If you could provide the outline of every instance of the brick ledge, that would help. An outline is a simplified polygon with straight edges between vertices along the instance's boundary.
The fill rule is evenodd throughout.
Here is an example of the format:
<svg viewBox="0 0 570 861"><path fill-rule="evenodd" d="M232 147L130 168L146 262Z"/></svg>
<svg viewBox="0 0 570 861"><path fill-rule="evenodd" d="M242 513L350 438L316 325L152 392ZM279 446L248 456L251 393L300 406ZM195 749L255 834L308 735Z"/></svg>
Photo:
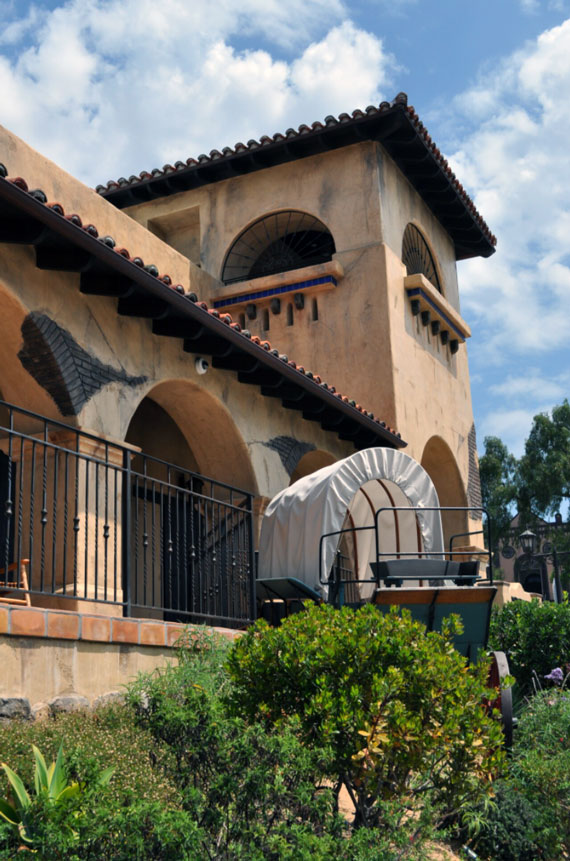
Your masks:
<svg viewBox="0 0 570 861"><path fill-rule="evenodd" d="M94 642L122 645L126 644L133 645L168 648L173 648L187 627L200 627L195 625L187 626L181 623L167 622L159 620L137 619L121 617L113 617L69 611L7 605L0 608L0 635L39 638L58 640ZM241 635L242 631L210 626L209 630L216 632L232 640Z"/></svg>

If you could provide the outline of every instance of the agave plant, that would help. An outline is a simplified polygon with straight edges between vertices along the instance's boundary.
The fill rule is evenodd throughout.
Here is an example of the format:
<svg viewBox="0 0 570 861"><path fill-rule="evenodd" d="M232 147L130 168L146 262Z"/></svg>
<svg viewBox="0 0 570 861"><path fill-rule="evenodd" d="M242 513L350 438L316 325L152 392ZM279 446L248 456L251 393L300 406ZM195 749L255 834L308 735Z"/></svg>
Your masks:
<svg viewBox="0 0 570 861"><path fill-rule="evenodd" d="M84 787L77 782L70 783L66 775L62 744L60 746L56 760L48 767L42 754L36 746L32 745L35 760L34 783L36 800L42 799L52 805L58 805L80 794ZM2 767L9 781L12 792L12 801L0 798L0 815L19 831L21 841L28 845L34 843L34 799L30 795L21 779L6 763L2 763ZM105 786L113 775L114 768L106 768L99 777L98 786Z"/></svg>

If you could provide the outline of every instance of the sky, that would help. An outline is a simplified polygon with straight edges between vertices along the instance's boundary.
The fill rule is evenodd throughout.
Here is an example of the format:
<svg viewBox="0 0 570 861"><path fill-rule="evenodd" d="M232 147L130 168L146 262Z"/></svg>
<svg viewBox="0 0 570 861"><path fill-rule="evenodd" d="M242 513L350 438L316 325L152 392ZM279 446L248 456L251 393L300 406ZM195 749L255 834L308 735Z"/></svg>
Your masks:
<svg viewBox="0 0 570 861"><path fill-rule="evenodd" d="M240 0L79 0L0 1L0 122L84 182L94 185L261 136L390 99L403 90L499 241L495 256L458 263L462 314L474 333L468 344L474 412L480 453L485 435L499 435L514 454L521 455L535 413L546 412L569 395L570 373L570 0L430 0Z"/></svg>

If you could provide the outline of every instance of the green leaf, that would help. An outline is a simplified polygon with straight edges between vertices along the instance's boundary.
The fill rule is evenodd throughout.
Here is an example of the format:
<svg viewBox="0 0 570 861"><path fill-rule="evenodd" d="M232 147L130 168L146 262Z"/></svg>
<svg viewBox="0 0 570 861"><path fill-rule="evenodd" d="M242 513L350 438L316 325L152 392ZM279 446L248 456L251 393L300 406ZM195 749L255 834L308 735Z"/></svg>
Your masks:
<svg viewBox="0 0 570 861"><path fill-rule="evenodd" d="M20 777L5 763L1 764L6 774L16 796L16 799L21 811L24 811L30 806L31 802L30 798Z"/></svg>
<svg viewBox="0 0 570 861"><path fill-rule="evenodd" d="M53 800L57 802L63 801L76 796L81 793L81 787L79 783L73 783L64 788Z"/></svg>
<svg viewBox="0 0 570 861"><path fill-rule="evenodd" d="M107 767L101 774L97 783L101 786L106 786L110 781L115 771L115 767Z"/></svg>
<svg viewBox="0 0 570 861"><path fill-rule="evenodd" d="M35 789L38 796L43 793L47 793L49 784L47 767L44 757L36 746L32 745L33 752L36 764L34 775Z"/></svg>
<svg viewBox="0 0 570 861"><path fill-rule="evenodd" d="M17 810L13 806L3 799L0 799L0 815L12 825L18 825L21 821L21 817Z"/></svg>
<svg viewBox="0 0 570 861"><path fill-rule="evenodd" d="M49 785L49 797L53 799L58 797L66 786L66 779L64 767L63 744L60 744L56 761L53 767L53 771L51 774L51 779Z"/></svg>

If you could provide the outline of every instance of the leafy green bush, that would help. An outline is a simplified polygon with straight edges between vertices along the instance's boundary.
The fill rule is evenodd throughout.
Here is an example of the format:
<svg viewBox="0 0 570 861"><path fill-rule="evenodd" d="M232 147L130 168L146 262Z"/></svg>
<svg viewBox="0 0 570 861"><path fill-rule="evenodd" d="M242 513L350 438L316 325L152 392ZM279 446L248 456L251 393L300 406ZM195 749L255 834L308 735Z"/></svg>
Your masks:
<svg viewBox="0 0 570 861"><path fill-rule="evenodd" d="M534 691L533 679L535 672L540 681L555 667L565 667L570 660L570 606L567 602L560 604L534 601L511 601L492 614L489 640L491 648L502 650L508 654L510 669L517 682L515 689L519 698L531 695Z"/></svg>
<svg viewBox="0 0 570 861"><path fill-rule="evenodd" d="M568 856L570 847L570 694L563 689L553 688L539 693L532 697L520 716L506 779L499 784L494 811L487 819L476 843L477 852L483 858L504 861L533 861L538 858L553 861Z"/></svg>
<svg viewBox="0 0 570 861"><path fill-rule="evenodd" d="M0 749L4 758L28 786L34 781L34 762L30 754L30 744L36 744L53 759L62 743L65 749L67 779L82 786L83 791L64 805L56 806L41 798L34 800L28 813L34 824L34 846L41 857L51 861L79 859L169 859L196 858L196 843L191 841L196 828L190 815L184 811L181 798L174 783L168 780L161 763L171 755L166 748L161 748L151 734L136 725L131 709L125 706L110 706L93 713L62 714L56 720L34 723L15 722L0 725ZM21 841L6 822L6 827L0 827L0 859L13 859ZM114 769L110 783L102 788L100 778L107 766ZM0 796L8 793L8 780L3 785L0 780ZM185 845L191 846L186 856L183 850ZM137 855L133 849L138 844Z"/></svg>
<svg viewBox="0 0 570 861"><path fill-rule="evenodd" d="M231 710L251 721L261 720L269 727L278 727L296 718L304 743L311 749L327 748L331 750L330 775L338 790L343 783L355 805L357 825L378 826L384 822L385 803L396 798L400 803L402 828L412 809L419 829L424 826L420 815L427 799L438 808L440 820L490 794L490 779L503 765L501 725L482 709L482 700L491 693L486 688L487 665L484 661L470 668L451 644L459 622L449 621L442 634L429 633L406 612L382 615L371 604L356 611L346 608L339 611L329 606L313 607L289 619L280 628L270 628L261 621L233 646L227 662L233 685L226 695Z"/></svg>
<svg viewBox="0 0 570 861"><path fill-rule="evenodd" d="M478 857L492 861L533 861L544 856L540 842L541 825L537 817L537 812L530 800L509 781L497 781L495 802L487 816L481 831L474 843Z"/></svg>
<svg viewBox="0 0 570 861"><path fill-rule="evenodd" d="M10 785L10 798L0 799L0 815L11 825L21 841L32 846L37 842L36 825L36 813L39 807L47 808L66 805L69 800L78 797L86 786L77 782L68 782L64 761L63 747L61 743L56 760L48 767L42 754L36 746L32 745L33 756L35 761L34 779L35 797L30 795L22 779L5 763L1 764ZM102 787L107 785L113 773L113 768L106 768L96 779L96 786ZM76 830L69 823L68 832L71 837L77 837Z"/></svg>

